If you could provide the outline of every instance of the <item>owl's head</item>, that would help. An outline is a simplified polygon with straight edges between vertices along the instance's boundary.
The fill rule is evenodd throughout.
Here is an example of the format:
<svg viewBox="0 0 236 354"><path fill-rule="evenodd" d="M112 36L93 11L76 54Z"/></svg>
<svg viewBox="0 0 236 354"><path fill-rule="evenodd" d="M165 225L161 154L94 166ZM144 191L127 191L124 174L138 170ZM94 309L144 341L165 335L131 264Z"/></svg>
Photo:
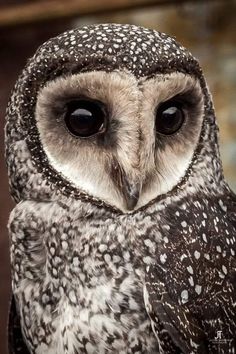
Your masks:
<svg viewBox="0 0 236 354"><path fill-rule="evenodd" d="M47 42L39 48L34 57L30 60L18 81L8 109L8 120L6 129L8 165L16 198L21 199L27 195L39 199L43 189L47 197L58 192L114 207L125 212L143 207L153 200L169 193L190 176L195 165L201 166L203 152L217 151L214 116L211 101L198 63L187 50L178 44L173 38L158 32L134 26L109 24L91 26L69 31ZM207 156L204 165L207 169L212 171L212 159ZM221 170L220 163L214 169ZM206 173L202 170L199 179Z"/></svg>

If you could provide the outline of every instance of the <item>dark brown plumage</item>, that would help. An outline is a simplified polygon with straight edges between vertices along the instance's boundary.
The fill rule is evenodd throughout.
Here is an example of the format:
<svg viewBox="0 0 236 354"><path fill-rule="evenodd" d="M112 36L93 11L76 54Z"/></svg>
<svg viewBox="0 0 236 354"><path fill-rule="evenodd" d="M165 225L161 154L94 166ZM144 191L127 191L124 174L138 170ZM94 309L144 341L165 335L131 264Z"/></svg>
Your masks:
<svg viewBox="0 0 236 354"><path fill-rule="evenodd" d="M206 199L193 199L180 204L174 204L168 212L166 221L170 227L166 241L162 241L157 249L156 258L156 263L150 267L146 277L146 293L150 316L154 324L160 322L169 335L173 342L184 354L195 353L234 353L236 349L235 335L236 331L236 261L235 257L236 247L236 198L230 194ZM168 349L164 340L161 340L161 347L164 353L173 353L172 349ZM219 331L221 332L220 338L216 338Z"/></svg>

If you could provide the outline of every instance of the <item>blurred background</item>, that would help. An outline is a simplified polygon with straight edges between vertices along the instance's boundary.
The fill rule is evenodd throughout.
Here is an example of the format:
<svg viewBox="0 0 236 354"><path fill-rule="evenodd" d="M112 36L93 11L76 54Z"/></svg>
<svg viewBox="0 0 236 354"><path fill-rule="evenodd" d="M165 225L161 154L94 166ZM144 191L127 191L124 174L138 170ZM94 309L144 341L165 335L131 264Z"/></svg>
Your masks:
<svg viewBox="0 0 236 354"><path fill-rule="evenodd" d="M174 36L200 60L213 96L221 134L220 144L225 174L232 189L236 192L236 49L236 0L116 0L0 0L0 143L0 287L0 354L7 354L6 344L7 316L10 294L9 245L6 227L9 213L13 206L9 195L7 177L4 159L3 136L4 119L6 104L13 86L28 57L32 55L38 46L47 39L68 29L88 24L109 22L134 24L156 29Z"/></svg>

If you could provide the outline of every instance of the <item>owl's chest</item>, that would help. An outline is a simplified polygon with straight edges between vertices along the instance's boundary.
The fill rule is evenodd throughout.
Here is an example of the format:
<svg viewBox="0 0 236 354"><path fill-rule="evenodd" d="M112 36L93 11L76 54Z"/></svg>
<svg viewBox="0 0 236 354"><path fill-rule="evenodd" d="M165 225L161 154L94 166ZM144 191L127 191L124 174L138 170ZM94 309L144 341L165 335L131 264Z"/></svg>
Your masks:
<svg viewBox="0 0 236 354"><path fill-rule="evenodd" d="M145 309L143 298L143 287L145 270L154 258L157 233L153 232L146 233L146 229L130 223L125 225L110 223L100 226L84 223L69 229L58 229L52 226L50 237L45 237L44 242L45 247L44 270L36 280L30 282L30 290L31 303L21 307L32 314L32 320L30 329L25 322L26 335L37 343L37 353L74 353L75 347L79 352L96 353L142 353L157 352L157 343L150 326L150 322ZM24 296L29 294L29 283L27 290L23 290ZM35 312L39 313L37 317L33 316ZM37 331L40 325L42 331Z"/></svg>
<svg viewBox="0 0 236 354"><path fill-rule="evenodd" d="M70 326L74 328L73 334L78 342L78 349L89 352L106 352L104 348L109 348L108 352L126 353L139 352L149 352L156 347L156 341L151 330L149 320L144 306L143 295L143 288L145 268L152 261L155 248L154 242L149 239L138 239L138 235L135 235L135 229L123 230L115 230L112 226L112 231L108 228L94 230L93 235L88 232L81 233L79 240L74 238L72 243L68 242L68 246L64 244L65 258L64 262L55 264L56 260L52 259L48 266L53 269L48 272L52 274L56 266L61 277L56 281L63 298L58 303L60 316L55 322L55 329L60 324L68 322L67 315L71 312ZM54 276L51 282L55 284Z"/></svg>
<svg viewBox="0 0 236 354"><path fill-rule="evenodd" d="M63 283L67 282L71 288L80 286L84 288L95 289L103 284L109 284L109 289L124 290L122 284L126 279L126 288L132 288L139 287L143 281L145 269L154 260L157 245L161 238L161 235L157 227L152 226L149 219L149 224L143 222L140 224L131 219L122 223L117 223L113 220L98 223L94 221L87 223L74 224L74 228L56 231L45 239L47 273L55 284Z"/></svg>
<svg viewBox="0 0 236 354"><path fill-rule="evenodd" d="M60 254L64 252L63 256L64 260L60 262L61 256L49 257L48 266L49 272L54 279L55 268L60 275L57 285L67 283L66 293L70 288L71 292L67 294L70 301L75 298L73 291L80 301L84 300L84 306L91 306L91 310L95 311L97 306L102 311L117 313L124 312L125 308L130 308L130 301L135 300L136 304L132 303L136 310L142 302L140 298L143 286L145 269L152 262L155 251L155 240L149 238L141 233L136 227L124 228L115 227L114 225L108 225L111 227L99 227L95 229L91 228L80 229L78 237L75 237L71 240L62 240L60 248Z"/></svg>

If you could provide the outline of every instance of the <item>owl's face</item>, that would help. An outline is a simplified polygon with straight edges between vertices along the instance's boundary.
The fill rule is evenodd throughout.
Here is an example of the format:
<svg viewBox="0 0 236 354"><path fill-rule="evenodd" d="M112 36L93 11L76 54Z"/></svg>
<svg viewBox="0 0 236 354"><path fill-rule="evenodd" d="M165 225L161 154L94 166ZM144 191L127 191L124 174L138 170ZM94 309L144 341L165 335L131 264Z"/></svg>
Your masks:
<svg viewBox="0 0 236 354"><path fill-rule="evenodd" d="M158 196L167 192L177 185L186 172L192 160L199 139L204 113L203 93L198 78L179 72L167 74L159 74L138 78L127 70L115 70L108 72L100 70L86 72L66 75L49 81L41 90L38 95L35 112L36 122L43 148L52 167L77 188L122 210L127 211L139 208Z"/></svg>

